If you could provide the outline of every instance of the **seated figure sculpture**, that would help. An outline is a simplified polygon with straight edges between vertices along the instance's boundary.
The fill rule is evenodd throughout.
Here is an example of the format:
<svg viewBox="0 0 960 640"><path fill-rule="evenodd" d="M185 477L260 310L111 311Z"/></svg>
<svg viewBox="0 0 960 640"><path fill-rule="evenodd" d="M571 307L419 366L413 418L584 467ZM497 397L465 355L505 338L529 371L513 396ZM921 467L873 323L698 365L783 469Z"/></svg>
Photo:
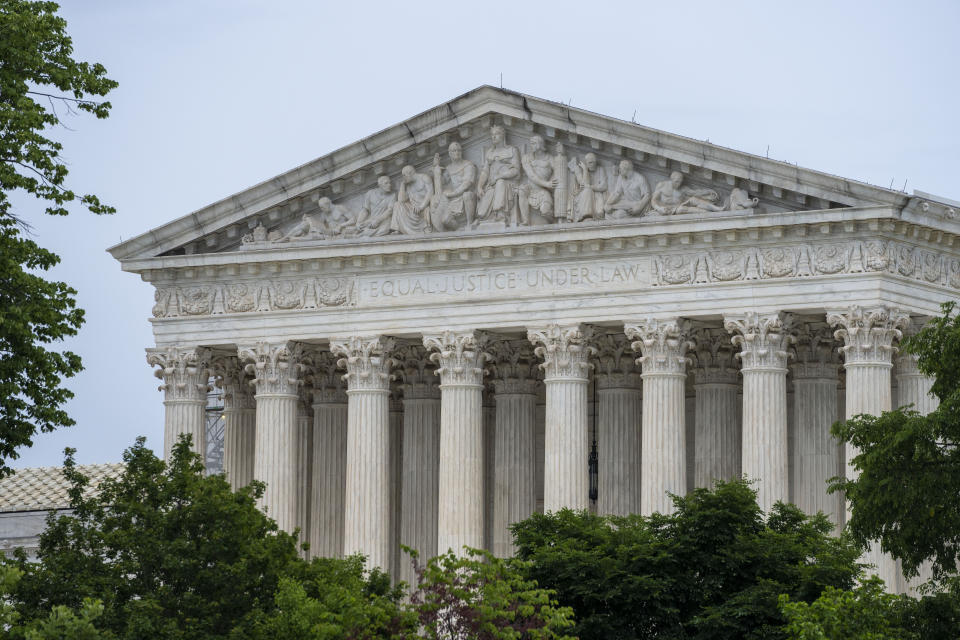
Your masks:
<svg viewBox="0 0 960 640"><path fill-rule="evenodd" d="M390 229L397 233L409 235L425 233L430 230L429 208L433 194L433 188L432 179L425 174L417 173L413 165L407 165L402 168L400 184L396 202L393 207L392 219Z"/></svg>
<svg viewBox="0 0 960 640"><path fill-rule="evenodd" d="M730 211L752 209L756 207L759 203L759 198L755 197L751 198L746 190L734 187L732 190L725 204L725 209Z"/></svg>
<svg viewBox="0 0 960 640"><path fill-rule="evenodd" d="M516 186L515 181L520 175L520 157L517 148L506 144L506 136L504 128L495 124L490 130L493 146L484 153L483 164L477 184L477 195L479 199L475 223L487 221L503 221L508 220L516 201Z"/></svg>
<svg viewBox="0 0 960 640"><path fill-rule="evenodd" d="M277 242L287 242L297 239L328 238L340 237L352 235L356 229L352 215L347 208L340 205L336 205L327 197L321 197L318 201L318 211L313 213L305 213L299 223Z"/></svg>
<svg viewBox="0 0 960 640"><path fill-rule="evenodd" d="M607 218L618 219L642 216L650 202L651 196L649 186L645 177L634 169L632 162L628 160L621 160L618 166L618 173L615 185L604 204L604 209Z"/></svg>
<svg viewBox="0 0 960 640"><path fill-rule="evenodd" d="M576 186L572 206L571 222L578 222L587 218L600 219L604 218L604 201L608 186L607 175L603 168L599 165L595 154L587 153L582 160L575 163L571 161L570 168L575 180Z"/></svg>
<svg viewBox="0 0 960 640"><path fill-rule="evenodd" d="M391 180L388 176L379 176L377 187L368 191L364 196L362 206L358 214L356 225L357 235L368 237L384 236L390 234L394 205L397 201L396 193L393 192Z"/></svg>
<svg viewBox="0 0 960 640"><path fill-rule="evenodd" d="M683 186L683 174L675 170L668 180L661 181L655 188L651 201L652 208L659 215L670 215L690 213L699 213L711 211L722 211L723 207L715 204L720 198L715 191L708 189L699 189Z"/></svg>
<svg viewBox="0 0 960 640"><path fill-rule="evenodd" d="M474 163L463 158L461 145L457 142L452 142L448 148L450 163L446 168L441 167L439 154L435 155L433 163L434 196L431 208L431 225L435 231L444 231L460 229L464 224L472 227L476 211L477 203L474 190L477 178L477 168Z"/></svg>

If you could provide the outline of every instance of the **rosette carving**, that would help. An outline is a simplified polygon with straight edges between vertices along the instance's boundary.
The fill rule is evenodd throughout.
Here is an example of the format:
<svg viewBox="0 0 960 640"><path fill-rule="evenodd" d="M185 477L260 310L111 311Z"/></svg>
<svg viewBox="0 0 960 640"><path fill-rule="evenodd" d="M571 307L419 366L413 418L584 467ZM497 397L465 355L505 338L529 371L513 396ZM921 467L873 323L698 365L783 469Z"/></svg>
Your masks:
<svg viewBox="0 0 960 640"><path fill-rule="evenodd" d="M689 321L676 318L664 320L649 318L644 321L634 324L625 325L626 336L633 341L631 345L634 351L643 354L636 360L641 366L644 375L653 374L685 375L685 368L690 359L686 357L687 351L693 346L693 342L689 339L690 331Z"/></svg>
<svg viewBox="0 0 960 640"><path fill-rule="evenodd" d="M898 309L884 306L867 309L855 305L846 310L827 313L827 321L830 326L839 327L834 333L835 338L844 342L840 350L844 355L844 360L847 365L854 363L890 363L896 348L891 345L902 336L902 330L908 326L910 320L908 315Z"/></svg>
<svg viewBox="0 0 960 640"><path fill-rule="evenodd" d="M590 345L590 341L595 335L593 328L588 325L566 325L552 324L542 328L528 330L528 340L535 345L534 354L545 361L539 366L544 370L546 380L561 378L587 380L590 366L589 358L596 353L596 348Z"/></svg>
<svg viewBox="0 0 960 640"><path fill-rule="evenodd" d="M424 336L423 343L427 350L432 352L429 358L437 364L442 385L456 385L479 386L483 385L484 364L490 357L484 350L489 341L488 335L482 333L445 331L439 334Z"/></svg>
<svg viewBox="0 0 960 640"><path fill-rule="evenodd" d="M792 315L786 313L760 314L756 312L749 312L742 315L725 318L724 327L729 333L733 333L732 343L741 349L737 357L741 359L743 369L786 369L789 354L788 347L795 340L791 332L793 325Z"/></svg>
<svg viewBox="0 0 960 640"><path fill-rule="evenodd" d="M208 390L208 382L210 375L210 367L211 353L209 349L198 347L171 346L167 347L147 349L146 359L149 365L159 367L153 374L164 383L157 388L165 393L165 401L203 401Z"/></svg>
<svg viewBox="0 0 960 640"><path fill-rule="evenodd" d="M245 368L246 373L253 377L257 395L298 395L298 389L302 381L302 374L306 367L302 361L304 356L302 346L293 342L272 343L261 341L252 345L238 346L238 355L241 360L248 363Z"/></svg>
<svg viewBox="0 0 960 640"><path fill-rule="evenodd" d="M349 390L368 390L389 391L391 376L390 371L396 362L391 356L396 344L393 339L380 336L352 336L347 338L331 339L330 346L332 352L340 357L338 366L347 370L346 378Z"/></svg>

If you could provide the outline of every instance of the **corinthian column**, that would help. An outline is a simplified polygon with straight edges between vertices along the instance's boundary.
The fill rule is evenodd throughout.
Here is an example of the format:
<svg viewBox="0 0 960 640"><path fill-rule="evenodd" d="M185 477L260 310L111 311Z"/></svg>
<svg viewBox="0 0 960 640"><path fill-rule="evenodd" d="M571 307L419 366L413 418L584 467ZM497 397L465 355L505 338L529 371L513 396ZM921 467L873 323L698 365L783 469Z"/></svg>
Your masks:
<svg viewBox="0 0 960 640"><path fill-rule="evenodd" d="M879 415L891 409L891 379L892 359L895 349L891 343L902 336L901 330L907 326L910 318L898 309L882 306L869 309L853 306L846 310L827 313L827 323L834 327L839 327L835 332L835 338L844 342L842 349L846 374L846 419L861 414ZM878 545L874 545L865 555L863 560L875 565L877 575L883 579L890 589L896 589L900 578L896 563L889 555L883 554ZM846 446L847 478L856 478L857 472L850 462L859 452L849 442Z"/></svg>
<svg viewBox="0 0 960 640"><path fill-rule="evenodd" d="M311 509L313 524L310 530L311 557L341 557L344 547L345 501L347 442L348 402L342 374L337 369L337 359L330 351L315 354L312 359L313 372L310 377L313 397L313 436Z"/></svg>
<svg viewBox="0 0 960 640"><path fill-rule="evenodd" d="M309 542L310 537L312 513L311 505L312 479L312 472L313 464L312 457L313 437L312 394L309 390L301 388L298 403L298 422L296 438L297 462L296 478L297 498L297 516L296 525L300 530L300 542Z"/></svg>
<svg viewBox="0 0 960 640"><path fill-rule="evenodd" d="M362 553L367 557L367 567L378 567L389 572L391 568L391 511L389 414L390 404L390 371L393 361L389 355L394 346L394 340L377 336L354 336L344 339L331 339L331 351L342 357L337 364L347 370L348 419L346 464L344 554Z"/></svg>
<svg viewBox="0 0 960 640"><path fill-rule="evenodd" d="M606 334L596 340L598 354L594 361L597 407L596 433L598 460L597 513L603 515L627 515L641 512L641 390L642 380L627 338L622 334Z"/></svg>
<svg viewBox="0 0 960 640"><path fill-rule="evenodd" d="M452 549L456 554L463 554L463 547L482 548L484 543L484 465L483 448L484 440L482 407L483 367L486 355L482 350L484 340L473 333L446 331L440 334L424 336L423 341L426 348L432 352L431 359L439 365L441 398L437 543L440 554Z"/></svg>
<svg viewBox="0 0 960 640"><path fill-rule="evenodd" d="M735 334L732 339L733 344L740 347L741 371L743 378L742 449L742 473L756 482L758 504L763 511L769 513L777 501L789 502L788 422L786 397L787 349L793 338L789 335L790 317L786 314L761 314L750 312L745 315L726 317L724 325L727 331Z"/></svg>
<svg viewBox="0 0 960 640"><path fill-rule="evenodd" d="M841 458L840 443L831 435L830 430L838 415L837 396L839 377L832 332L827 328L815 328L805 323L799 332L796 349L797 361L791 367L794 389L794 422L797 434L795 463L797 483L794 489L796 505L808 514L823 512L839 527L843 521L843 499L839 493L827 494L827 480L837 475Z"/></svg>
<svg viewBox="0 0 960 640"><path fill-rule="evenodd" d="M631 347L642 354L638 361L642 367L643 392L642 415L641 472L641 514L648 515L656 512L671 513L675 507L668 493L682 495L686 494L686 440L685 407L686 351L693 345L688 339L688 322L677 319L659 320L648 318L645 322L625 325L626 336L634 341Z"/></svg>
<svg viewBox="0 0 960 640"><path fill-rule="evenodd" d="M741 429L738 407L739 373L734 361L735 351L724 331L717 329L700 329L694 335L696 346L693 356L693 368L695 400L694 455L694 486L700 488L711 488L716 480L730 481L739 477L741 472Z"/></svg>
<svg viewBox="0 0 960 640"><path fill-rule="evenodd" d="M437 554L441 395L435 368L431 364L425 349L418 345L406 345L399 349L396 356L401 364L400 374L403 381L403 430L401 488L400 543L418 551L421 564ZM399 578L411 585L417 584L411 558L404 556L399 563Z"/></svg>
<svg viewBox="0 0 960 640"><path fill-rule="evenodd" d="M229 482L234 489L249 485L253 478L256 429L256 408L252 379L246 375L242 364L236 356L226 356L214 359L214 373L217 377L217 384L223 390L224 448L224 471Z"/></svg>
<svg viewBox="0 0 960 640"><path fill-rule="evenodd" d="M278 343L259 342L253 345L238 347L240 360L249 361L245 370L253 376L256 389L256 425L254 477L267 485L259 504L283 531L292 532L298 523L297 457L298 413L298 390L301 383L302 353L300 345L288 342Z"/></svg>
<svg viewBox="0 0 960 640"><path fill-rule="evenodd" d="M596 349L586 343L592 335L591 329L577 325L564 326L553 324L541 329L529 329L527 338L536 345L535 354L543 359L544 379L546 390L544 488L544 512L569 508L577 510L589 508L589 472L588 465L589 445L587 392L588 384L589 359Z"/></svg>
<svg viewBox="0 0 960 640"><path fill-rule="evenodd" d="M536 455L535 451L537 386L535 357L531 346L527 342L502 340L492 344L490 350L494 359L492 369L494 376L495 402L494 459L495 463L493 501L492 552L499 557L514 556L515 548L509 526L532 515L536 508Z"/></svg>
<svg viewBox="0 0 960 640"><path fill-rule="evenodd" d="M205 458L205 407L210 369L211 352L207 349L198 347L172 346L163 348L147 348L147 363L159 367L153 374L164 383L158 389L164 391L165 418L164 423L164 458L169 461L173 446L181 434L192 435L192 450Z"/></svg>

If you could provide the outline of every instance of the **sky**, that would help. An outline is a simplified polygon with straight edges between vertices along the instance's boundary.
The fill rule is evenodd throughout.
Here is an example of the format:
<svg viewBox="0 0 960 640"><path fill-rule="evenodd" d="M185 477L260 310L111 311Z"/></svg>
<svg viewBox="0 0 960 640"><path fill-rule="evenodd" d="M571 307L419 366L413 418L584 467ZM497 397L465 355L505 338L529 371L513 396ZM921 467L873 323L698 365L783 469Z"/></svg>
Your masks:
<svg viewBox="0 0 960 640"><path fill-rule="evenodd" d="M14 468L61 464L63 447L77 447L79 463L117 462L139 434L156 450L162 450L163 404L143 349L153 345L151 328L152 286L121 270L105 249L488 83L715 144L886 187L918 189L960 201L960 37L960 2L725 1L641 2L311 2L177 1L153 2L71 0L61 6L79 59L102 62L120 86L109 97L114 109L108 120L72 116L54 135L64 143L71 187L117 207L117 214L100 218L78 208L66 219L42 216L42 204L24 201L20 212L34 227L34 240L63 257L51 275L74 286L87 320L79 335L62 345L82 356L85 370L66 384L77 396L66 406L77 426L41 435L11 463Z"/></svg>

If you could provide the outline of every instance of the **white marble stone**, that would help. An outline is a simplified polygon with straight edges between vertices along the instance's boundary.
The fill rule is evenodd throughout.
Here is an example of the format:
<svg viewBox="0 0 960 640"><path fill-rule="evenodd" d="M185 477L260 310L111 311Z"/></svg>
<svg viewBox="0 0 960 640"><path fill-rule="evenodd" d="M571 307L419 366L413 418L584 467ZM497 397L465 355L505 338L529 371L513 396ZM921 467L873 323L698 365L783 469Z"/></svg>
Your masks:
<svg viewBox="0 0 960 640"><path fill-rule="evenodd" d="M431 359L437 363L440 378L441 404L439 460L439 495L437 545L439 554L451 550L458 554L464 554L464 547L482 548L484 544L485 489L485 471L483 465L484 436L482 407L484 351L484 341L471 332L447 332L424 336L424 346L431 352Z"/></svg>
<svg viewBox="0 0 960 640"><path fill-rule="evenodd" d="M243 365L236 356L223 356L214 359L214 371L218 385L223 391L224 449L224 473L234 489L249 485L253 478L256 430L256 407L252 379L246 375Z"/></svg>
<svg viewBox="0 0 960 640"><path fill-rule="evenodd" d="M739 477L741 472L741 425L738 407L740 384L738 368L734 360L735 351L727 335L719 329L701 329L694 334L696 347L692 355L695 399L694 476L694 486L698 488L711 488L716 480L730 481Z"/></svg>
<svg viewBox="0 0 960 640"><path fill-rule="evenodd" d="M843 342L842 350L846 379L845 417L849 419L860 414L878 415L892 408L891 387L892 357L896 349L892 345L902 334L901 330L907 326L910 318L898 309L885 306L879 306L867 309L857 306L852 306L847 309L829 312L826 321L836 328L835 337ZM896 561L880 550L879 544L875 544L865 554L862 560L874 565L876 573L891 590L898 588L901 578ZM850 461L859 453L853 445L846 446L847 478L855 478L858 472Z"/></svg>
<svg viewBox="0 0 960 640"><path fill-rule="evenodd" d="M398 349L397 356L403 392L403 436L401 474L401 504L400 543L418 551L421 563L437 554L437 537L439 477L441 394L435 368L429 360L425 349L418 345L408 345ZM415 576L410 558L404 555L400 561L398 577L409 584L415 584Z"/></svg>
<svg viewBox="0 0 960 640"><path fill-rule="evenodd" d="M296 526L300 531L299 539L301 543L309 543L312 529L312 509L313 437L312 392L307 389L301 389L301 393L298 403L298 413L296 439L297 466L296 471L297 513Z"/></svg>
<svg viewBox="0 0 960 640"><path fill-rule="evenodd" d="M256 388L256 425L254 478L265 483L266 487L260 505L268 515L275 520L279 528L292 533L298 524L298 413L298 393L301 380L303 351L298 343L273 343L261 341L254 344L239 346L238 351L240 359L247 362L246 371L253 377Z"/></svg>
<svg viewBox="0 0 960 640"><path fill-rule="evenodd" d="M676 318L664 319L649 318L641 322L625 325L626 335L634 341L631 347L642 355L637 361L641 364L643 385L641 462L641 514L648 515L655 513L673 513L674 507L671 495L685 495L687 485L687 467L685 406L686 352L691 346L688 322Z"/></svg>
<svg viewBox="0 0 960 640"><path fill-rule="evenodd" d="M546 391L545 426L544 512L554 512L565 508L576 509L589 509L588 444L588 418L587 395L589 359L595 348L588 344L591 334L589 329L576 325L563 325L553 324L528 330L528 339L536 345L535 354L543 360L544 380Z"/></svg>
<svg viewBox="0 0 960 640"><path fill-rule="evenodd" d="M310 531L311 557L341 557L344 549L344 538L348 413L348 400L342 375L337 369L335 356L328 351L314 360L314 370L312 378L314 431L313 435L312 516L314 524Z"/></svg>
<svg viewBox="0 0 960 640"><path fill-rule="evenodd" d="M165 348L147 348L147 364L160 367L155 371L155 376L163 382L159 389L164 391L164 459L169 460L173 446L182 433L192 436L192 450L202 455L205 451L205 407L210 369L211 353L209 349L177 346L172 346Z"/></svg>
<svg viewBox="0 0 960 640"><path fill-rule="evenodd" d="M502 341L491 344L492 364L495 405L492 552L499 557L510 557L516 552L509 526L532 515L536 509L536 409L538 381L536 375L536 361L529 343Z"/></svg>
<svg viewBox="0 0 960 640"><path fill-rule="evenodd" d="M640 512L642 392L639 368L635 364L635 356L626 337L621 334L607 334L596 340L598 351L595 364L597 444L598 448L597 513L605 515L627 515Z"/></svg>
<svg viewBox="0 0 960 640"><path fill-rule="evenodd" d="M347 371L348 412L345 497L344 556L360 552L367 557L367 567L378 567L388 571L392 568L391 547L392 543L391 510L389 417L391 353L395 344L392 340L378 336L354 336L346 338L335 338L330 341L331 352L342 357L338 364Z"/></svg>
<svg viewBox="0 0 960 640"><path fill-rule="evenodd" d="M749 312L743 315L725 317L725 328L733 334L733 344L740 347L741 371L743 382L742 442L742 473L756 483L758 504L764 512L769 513L777 501L789 502L789 478L786 383L788 347L791 342L789 316L784 314L761 314Z"/></svg>

